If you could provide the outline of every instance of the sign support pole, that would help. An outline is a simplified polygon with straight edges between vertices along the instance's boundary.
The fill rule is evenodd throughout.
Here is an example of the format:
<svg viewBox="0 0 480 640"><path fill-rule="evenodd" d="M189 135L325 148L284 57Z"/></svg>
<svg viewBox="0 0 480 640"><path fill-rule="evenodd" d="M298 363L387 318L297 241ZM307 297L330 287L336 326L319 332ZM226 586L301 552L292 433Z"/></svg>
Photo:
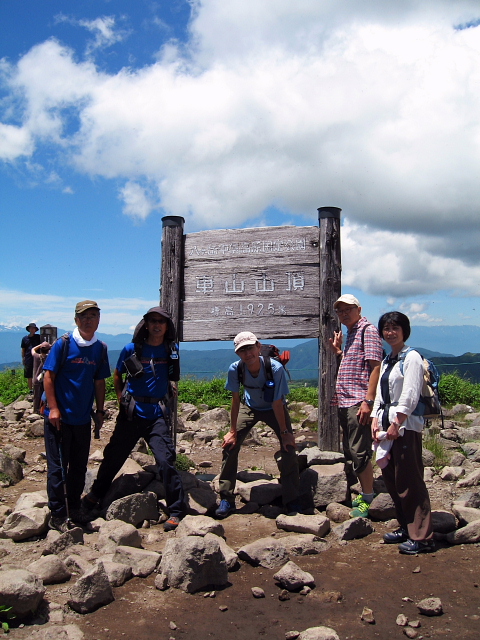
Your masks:
<svg viewBox="0 0 480 640"><path fill-rule="evenodd" d="M161 282L160 291L160 305L168 312L172 319L177 333L177 341L181 340L180 313L181 290L183 281L182 274L184 237L183 232L185 221L183 217L175 216L164 216L162 220L163 231L162 238ZM171 427L173 444L176 450L177 438L177 416L178 396L175 392L171 399L170 407L171 413ZM177 383L172 383L175 387Z"/></svg>
<svg viewBox="0 0 480 640"><path fill-rule="evenodd" d="M333 338L334 332L339 330L339 322L333 308L334 302L341 296L341 257L340 234L340 217L341 209L336 207L320 207L318 211L320 231L320 306L319 310L320 324L319 349L319 381L318 442L320 450L329 451L340 451L340 438L337 407L330 405L335 391L336 377L338 366L338 358L329 347L329 339Z"/></svg>

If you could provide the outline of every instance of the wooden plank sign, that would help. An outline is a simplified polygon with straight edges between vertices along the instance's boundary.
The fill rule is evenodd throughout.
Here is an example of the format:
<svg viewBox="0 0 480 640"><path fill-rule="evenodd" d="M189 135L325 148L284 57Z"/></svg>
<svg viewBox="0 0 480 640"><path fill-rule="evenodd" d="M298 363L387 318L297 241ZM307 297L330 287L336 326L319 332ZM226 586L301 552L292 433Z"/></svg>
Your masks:
<svg viewBox="0 0 480 640"><path fill-rule="evenodd" d="M185 235L184 252L184 291L180 327L182 341L229 340L242 330L250 330L260 338L319 338L319 274L320 252L318 227L279 226L247 229L202 231Z"/></svg>

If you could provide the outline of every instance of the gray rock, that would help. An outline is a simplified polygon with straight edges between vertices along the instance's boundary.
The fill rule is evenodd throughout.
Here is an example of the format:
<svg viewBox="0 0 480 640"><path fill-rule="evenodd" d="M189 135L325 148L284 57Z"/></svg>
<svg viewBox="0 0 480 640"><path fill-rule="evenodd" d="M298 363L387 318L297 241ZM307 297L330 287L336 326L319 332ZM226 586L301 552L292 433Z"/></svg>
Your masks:
<svg viewBox="0 0 480 640"><path fill-rule="evenodd" d="M456 519L453 513L443 510L435 510L431 512L432 520L432 527L434 532L443 533L448 533L456 530Z"/></svg>
<svg viewBox="0 0 480 640"><path fill-rule="evenodd" d="M105 571L109 582L112 587L118 587L123 585L126 581L132 577L132 570L131 566L125 564L112 561L105 558L101 558L96 561L96 563L102 562Z"/></svg>
<svg viewBox="0 0 480 640"><path fill-rule="evenodd" d="M327 505L326 510L326 516L332 521L336 523L340 523L350 519L350 514L351 508L336 502L334 502Z"/></svg>
<svg viewBox="0 0 480 640"><path fill-rule="evenodd" d="M0 453L0 473L3 473L9 476L14 484L20 482L23 478L23 470L22 466L18 461L11 458L3 453Z"/></svg>
<svg viewBox="0 0 480 640"><path fill-rule="evenodd" d="M333 533L341 540L350 540L364 537L374 532L374 528L368 519L360 517L355 517L333 528Z"/></svg>
<svg viewBox="0 0 480 640"><path fill-rule="evenodd" d="M386 521L396 517L396 510L391 496L387 493L379 493L374 499L371 504L369 511L369 517L375 520L382 521Z"/></svg>
<svg viewBox="0 0 480 640"><path fill-rule="evenodd" d="M78 626L74 624L66 624L68 625L56 626L49 625L46 629L39 629L31 632L29 636L29 640L84 640L84 634ZM56 622L53 614L57 613L57 611L51 611L49 618L49 622ZM60 609L58 612L61 616L60 622L63 621L63 615Z"/></svg>
<svg viewBox="0 0 480 640"><path fill-rule="evenodd" d="M38 419L28 425L26 432L27 435L33 437L44 437L44 419Z"/></svg>
<svg viewBox="0 0 480 640"><path fill-rule="evenodd" d="M145 470L150 471L152 467L156 467L156 462L154 457L155 456L140 452L134 451L128 456L132 459Z"/></svg>
<svg viewBox="0 0 480 640"><path fill-rule="evenodd" d="M432 482L435 475L435 468L433 467L425 467L423 477L424 475L424 481L426 482Z"/></svg>
<svg viewBox="0 0 480 640"><path fill-rule="evenodd" d="M191 490L200 486L198 478L193 474L187 471L178 471L181 478L183 487L185 492L189 492Z"/></svg>
<svg viewBox="0 0 480 640"><path fill-rule="evenodd" d="M237 552L239 558L248 562L254 565L260 565L266 568L273 569L279 568L289 559L287 550L282 540L271 537L266 537L255 541L244 546Z"/></svg>
<svg viewBox="0 0 480 640"><path fill-rule="evenodd" d="M71 572L81 575L91 570L93 566L90 562L81 556L77 554L69 554L65 560L65 564Z"/></svg>
<svg viewBox="0 0 480 640"><path fill-rule="evenodd" d="M68 548L74 545L83 545L84 541L83 535L83 531L79 526L74 528L58 536L46 545L41 555L49 555L51 554L58 555Z"/></svg>
<svg viewBox="0 0 480 640"><path fill-rule="evenodd" d="M251 590L253 597L259 599L259 598L263 598L265 597L265 593L263 589L259 587L252 587Z"/></svg>
<svg viewBox="0 0 480 640"><path fill-rule="evenodd" d="M41 579L35 574L23 569L9 569L0 572L0 600L1 604L7 607L12 607L11 613L18 618L22 618L35 611L42 600L45 592L45 588Z"/></svg>
<svg viewBox="0 0 480 640"><path fill-rule="evenodd" d="M344 462L345 458L341 453L333 451L322 451L316 446L312 447L308 447L304 449L298 454L299 464L304 464L305 467L315 465L330 465Z"/></svg>
<svg viewBox="0 0 480 640"><path fill-rule="evenodd" d="M289 555L301 556L308 555L315 555L328 549L331 545L325 540L312 534L298 534L294 535L283 536L279 539L285 547Z"/></svg>
<svg viewBox="0 0 480 640"><path fill-rule="evenodd" d="M158 520L159 514L156 494L151 492L130 494L111 503L106 512L106 520L120 520L131 524L136 527L145 520Z"/></svg>
<svg viewBox="0 0 480 640"><path fill-rule="evenodd" d="M8 516L5 520L3 527L4 534L9 538L16 541L24 540L33 536L39 535L47 530L47 524L51 513L47 506L40 508L23 509L19 511L15 511Z"/></svg>
<svg viewBox="0 0 480 640"><path fill-rule="evenodd" d="M422 448L422 460L424 467L429 467L434 465L435 459L435 454L433 453L429 450L425 448Z"/></svg>
<svg viewBox="0 0 480 640"><path fill-rule="evenodd" d="M245 502L254 502L260 505L268 504L282 495L282 488L278 481L257 480L253 482L239 484L237 487L237 492Z"/></svg>
<svg viewBox="0 0 480 640"><path fill-rule="evenodd" d="M466 404L455 404L450 411L453 416L455 416L464 413L472 413L473 411L472 407Z"/></svg>
<svg viewBox="0 0 480 640"><path fill-rule="evenodd" d="M79 613L88 613L93 611L104 605L108 604L115 600L113 591L102 563L97 564L91 570L80 577L70 591L70 597L68 601L69 606L75 611Z"/></svg>
<svg viewBox="0 0 480 640"><path fill-rule="evenodd" d="M201 418L195 422L195 427L199 429L202 428L210 429L218 431L227 427L230 423L230 419L229 412L223 408L215 408L205 412Z"/></svg>
<svg viewBox="0 0 480 640"><path fill-rule="evenodd" d="M403 614L399 614L396 619L396 623L398 627L399 626L405 627L408 623L408 617Z"/></svg>
<svg viewBox="0 0 480 640"><path fill-rule="evenodd" d="M451 544L464 544L475 543L480 541L480 520L475 520L466 525L466 526L454 531L447 534L447 541Z"/></svg>
<svg viewBox="0 0 480 640"><path fill-rule="evenodd" d="M473 508L469 507L461 506L454 503L452 506L452 510L454 514L458 519L461 525L463 526L470 523L480 519L480 509Z"/></svg>
<svg viewBox="0 0 480 640"><path fill-rule="evenodd" d="M176 538L179 538L189 536L204 536L208 533L212 533L218 536L224 536L224 528L221 522L218 521L206 516L192 516L188 515L182 519L176 530Z"/></svg>
<svg viewBox="0 0 480 640"><path fill-rule="evenodd" d="M462 464L466 459L466 458L462 453L455 451L454 451L450 453L449 458L450 466L457 467L462 465Z"/></svg>
<svg viewBox="0 0 480 640"><path fill-rule="evenodd" d="M340 640L338 635L334 629L322 626L315 627L309 628L302 632L298 635L298 640Z"/></svg>
<svg viewBox="0 0 480 640"><path fill-rule="evenodd" d="M204 445L211 442L217 438L218 430L203 430L201 431L197 431L194 435L193 442L198 445Z"/></svg>
<svg viewBox="0 0 480 640"><path fill-rule="evenodd" d="M440 473L441 479L447 481L456 481L465 475L465 469L461 467L445 466Z"/></svg>
<svg viewBox="0 0 480 640"><path fill-rule="evenodd" d="M120 563L130 566L134 576L146 577L152 573L157 567L160 561L161 557L159 553L152 551L125 546L117 546L112 561Z"/></svg>
<svg viewBox="0 0 480 640"><path fill-rule="evenodd" d="M11 444L6 444L3 448L3 453L12 459L20 463L25 462L26 450L22 449Z"/></svg>
<svg viewBox="0 0 480 640"><path fill-rule="evenodd" d="M181 416L184 421L196 421L200 419L200 413L195 405L188 403L183 403L181 406Z"/></svg>
<svg viewBox="0 0 480 640"><path fill-rule="evenodd" d="M308 412L307 417L305 420L303 420L301 424L302 428L317 428L318 426L318 410L317 408L313 408L312 410Z"/></svg>
<svg viewBox="0 0 480 640"><path fill-rule="evenodd" d="M431 597L422 600L416 605L420 613L427 616L437 616L443 614L443 609L442 604L440 599L435 597Z"/></svg>
<svg viewBox="0 0 480 640"><path fill-rule="evenodd" d="M5 412L4 415L6 420L10 422L18 422L23 416L23 410L19 409L15 409L14 405L10 405L5 408Z"/></svg>
<svg viewBox="0 0 480 640"><path fill-rule="evenodd" d="M47 492L42 490L36 492L22 493L18 499L15 505L14 511L19 511L23 509L38 508L48 506L48 499Z"/></svg>
<svg viewBox="0 0 480 640"><path fill-rule="evenodd" d="M298 590L307 585L313 587L315 583L313 576L309 573L304 571L293 562L289 560L279 571L274 574L273 578L279 582L281 587L286 589L289 591L293 591Z"/></svg>
<svg viewBox="0 0 480 640"><path fill-rule="evenodd" d="M347 498L347 483L344 472L344 465L339 463L331 465L313 465L301 473L300 478L300 494L310 496L313 502L314 506L318 508L323 507L333 502L344 502Z"/></svg>
<svg viewBox="0 0 480 640"><path fill-rule="evenodd" d="M441 437L455 442L459 442L460 440L460 435L458 430L456 429L441 429L440 432Z"/></svg>
<svg viewBox="0 0 480 640"><path fill-rule="evenodd" d="M475 508L480 508L480 493L476 493L474 492L469 494L466 500L465 505L466 507Z"/></svg>
<svg viewBox="0 0 480 640"><path fill-rule="evenodd" d="M114 552L117 546L124 546L141 548L141 537L139 532L132 524L124 522L120 520L110 520L101 525L99 538L97 544L97 548L101 549L105 552Z"/></svg>
<svg viewBox="0 0 480 640"><path fill-rule="evenodd" d="M464 442L475 441L480 439L480 426L473 426L469 427L461 429L462 438Z"/></svg>
<svg viewBox="0 0 480 640"><path fill-rule="evenodd" d="M143 470L140 465L130 458L128 458L118 473L104 499L101 504L106 507L116 500L125 496L141 492L151 481L154 477L154 474Z"/></svg>
<svg viewBox="0 0 480 640"><path fill-rule="evenodd" d="M45 585L50 584L55 584L64 582L70 579L71 574L66 565L57 555L49 555L41 557L27 566L27 570L37 575L42 580Z"/></svg>
<svg viewBox="0 0 480 640"><path fill-rule="evenodd" d="M480 482L480 469L476 469L476 470L472 472L465 477L461 479L457 482L457 488L461 488L471 486L477 486Z"/></svg>
<svg viewBox="0 0 480 640"><path fill-rule="evenodd" d="M232 571L236 570L239 564L238 554L230 547L227 544L223 538L219 536L212 533L208 533L204 536L209 539L211 538L218 542L221 551L224 557L227 567L228 571Z"/></svg>
<svg viewBox="0 0 480 640"><path fill-rule="evenodd" d="M228 584L228 572L226 563L218 542L210 535L205 537L193 536L188 536L180 539L170 538L167 542L164 550L159 572L161 576L159 581L168 583L170 587L181 589L187 593L191 593L209 587L220 587Z"/></svg>
<svg viewBox="0 0 480 640"><path fill-rule="evenodd" d="M478 442L465 442L462 447L462 449L467 457L470 459L473 459L479 454L480 450L480 443Z"/></svg>
<svg viewBox="0 0 480 640"><path fill-rule="evenodd" d="M191 489L187 492L187 496L188 513L191 515L205 516L206 514L215 510L217 503L217 495L210 486L206 487L202 486L203 487L196 487Z"/></svg>
<svg viewBox="0 0 480 640"><path fill-rule="evenodd" d="M299 514L291 516L281 514L276 519L276 525L278 529L282 529L286 531L291 531L301 533L310 533L320 537L325 536L330 530L330 522L329 518L322 515L307 515Z"/></svg>

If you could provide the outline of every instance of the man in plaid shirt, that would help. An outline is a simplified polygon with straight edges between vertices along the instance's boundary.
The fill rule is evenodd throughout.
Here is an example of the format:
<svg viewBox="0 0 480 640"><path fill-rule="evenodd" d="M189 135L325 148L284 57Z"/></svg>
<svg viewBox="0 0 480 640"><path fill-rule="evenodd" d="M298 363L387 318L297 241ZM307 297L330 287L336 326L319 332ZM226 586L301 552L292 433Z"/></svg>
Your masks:
<svg viewBox="0 0 480 640"><path fill-rule="evenodd" d="M330 342L331 349L341 358L337 379L335 399L342 431L343 447L348 466L353 469L360 482L362 490L358 497L352 502L353 509L350 513L351 517L368 517L370 504L374 498L372 457L372 439L370 425L371 420L370 416L374 401L383 353L382 341L376 328L361 313L361 307L357 298L350 294L344 294L334 303L334 308L342 324L346 326L348 331L344 350L342 350L343 331L336 332Z"/></svg>

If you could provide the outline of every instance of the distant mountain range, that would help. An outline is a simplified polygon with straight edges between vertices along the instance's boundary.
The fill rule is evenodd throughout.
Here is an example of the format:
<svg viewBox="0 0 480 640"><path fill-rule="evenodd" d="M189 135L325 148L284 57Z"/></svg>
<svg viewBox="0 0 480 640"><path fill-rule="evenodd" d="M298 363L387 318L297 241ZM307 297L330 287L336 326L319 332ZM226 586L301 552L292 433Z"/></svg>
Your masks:
<svg viewBox="0 0 480 640"><path fill-rule="evenodd" d="M480 354L475 353L480 350L480 327L470 325L442 327L412 327L412 334L408 342L412 346L416 347L424 356L434 360L441 372L457 371L475 381L480 381ZM181 367L183 376L190 375L201 378L224 377L229 366L236 359L232 343L216 342L207 343L182 343L181 348ZM263 342L273 342L282 350L287 349L291 350L291 360L288 366L292 379L318 379L318 340L303 341L295 340L264 340ZM0 325L0 368L13 367L20 365L20 340L26 333L23 327L13 329ZM98 333L99 338L107 343L109 350L109 359L112 369L116 364L121 350L131 339L131 334L113 335ZM58 330L60 337L66 330Z"/></svg>

